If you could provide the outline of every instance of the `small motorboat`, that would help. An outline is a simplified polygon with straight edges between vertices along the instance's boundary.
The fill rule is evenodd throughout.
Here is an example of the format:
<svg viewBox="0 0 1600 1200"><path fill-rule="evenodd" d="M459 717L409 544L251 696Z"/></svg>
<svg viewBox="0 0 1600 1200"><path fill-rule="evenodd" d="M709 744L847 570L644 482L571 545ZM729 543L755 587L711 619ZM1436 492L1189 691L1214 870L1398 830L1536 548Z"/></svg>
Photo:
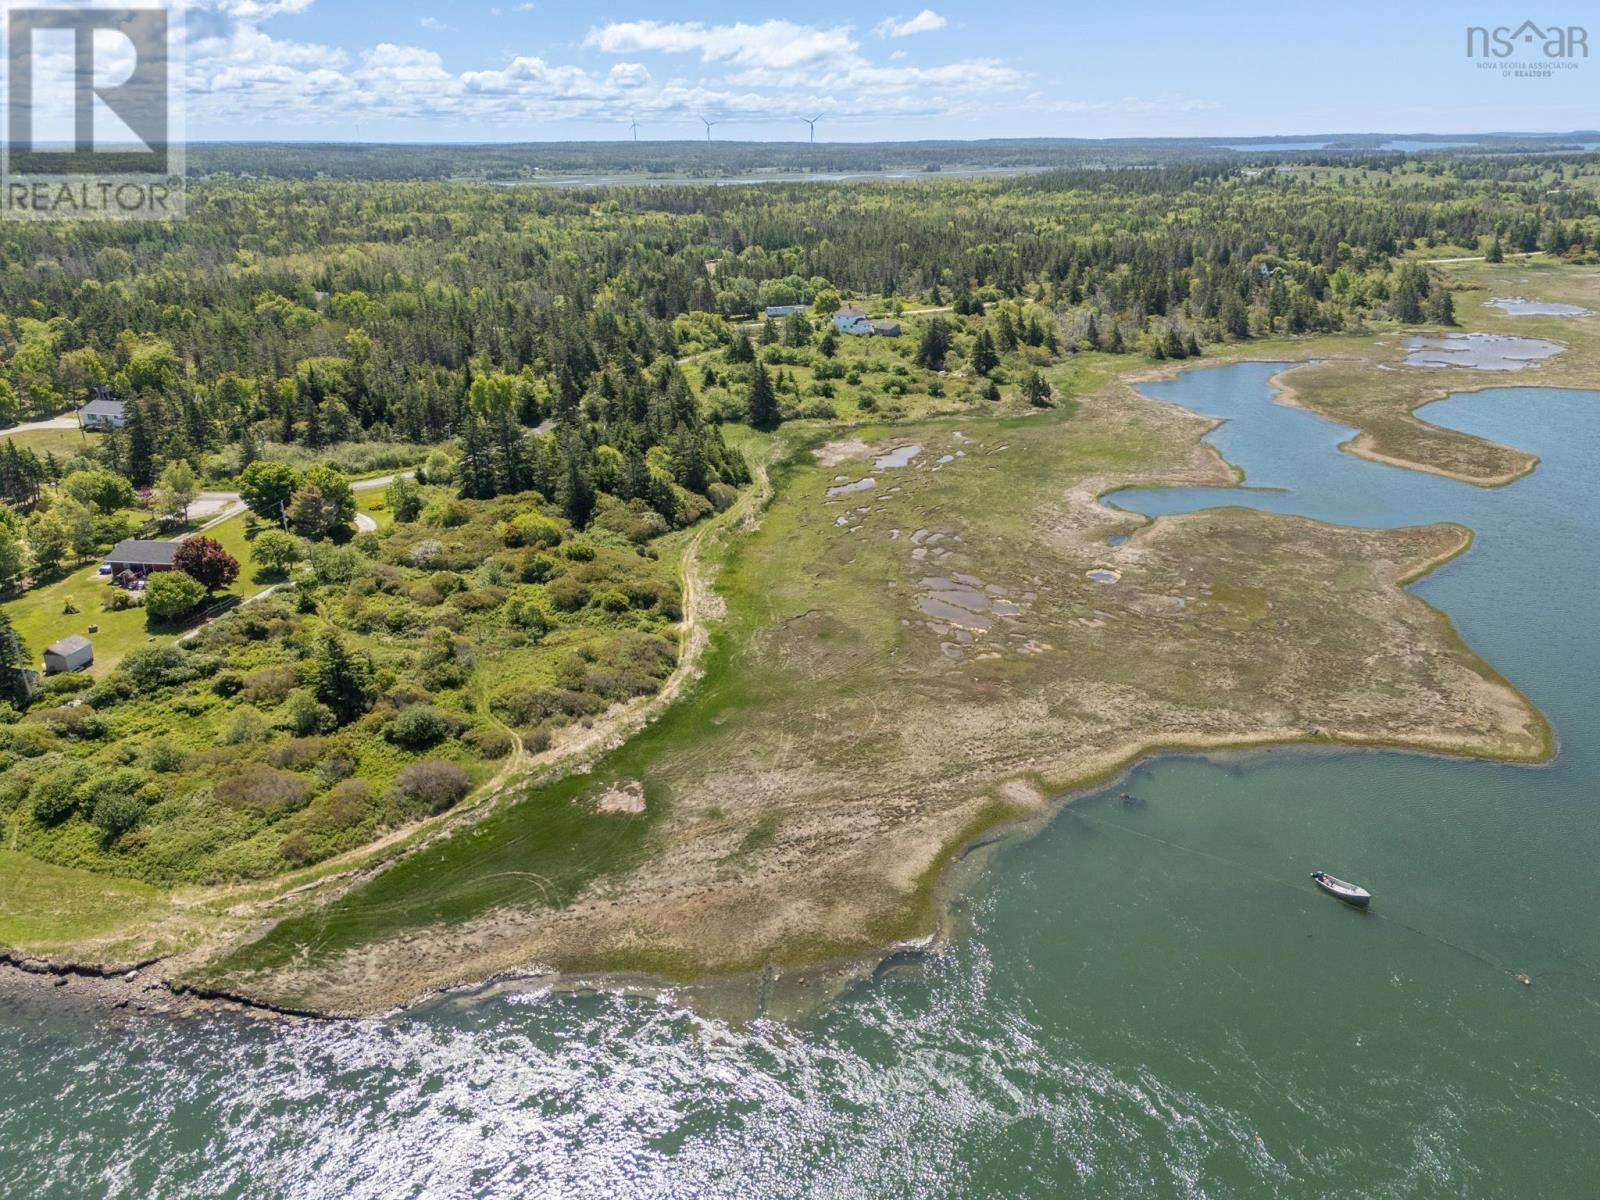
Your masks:
<svg viewBox="0 0 1600 1200"><path fill-rule="evenodd" d="M1145 807L1146 802L1142 797L1126 792L1122 792L1118 798L1123 808L1133 810Z"/></svg>
<svg viewBox="0 0 1600 1200"><path fill-rule="evenodd" d="M1370 904L1372 897L1370 892L1359 886L1337 878L1324 871L1311 872L1311 878L1325 892L1345 902L1358 907L1365 908Z"/></svg>

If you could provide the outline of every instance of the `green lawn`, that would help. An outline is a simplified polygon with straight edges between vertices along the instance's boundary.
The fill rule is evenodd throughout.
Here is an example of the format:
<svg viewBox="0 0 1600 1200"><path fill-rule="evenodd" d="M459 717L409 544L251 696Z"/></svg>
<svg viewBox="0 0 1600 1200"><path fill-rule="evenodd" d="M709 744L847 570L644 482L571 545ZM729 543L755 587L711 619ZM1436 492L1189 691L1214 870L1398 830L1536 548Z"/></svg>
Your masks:
<svg viewBox="0 0 1600 1200"><path fill-rule="evenodd" d="M62 462L85 453L99 444L102 434L83 432L76 429L44 429L21 432L0 431L0 437L14 442L19 449L30 449L41 458L51 452Z"/></svg>
<svg viewBox="0 0 1600 1200"><path fill-rule="evenodd" d="M47 645L75 633L90 637L95 647L94 675L105 675L134 649L171 640L183 626L149 630L142 607L116 612L102 611L102 602L114 590L106 578L97 574L101 559L97 557L55 582L31 590L1 605L35 660ZM240 577L226 593L248 597L268 585L258 580L250 558L243 514L207 532L241 561ZM68 605L78 611L68 613Z"/></svg>

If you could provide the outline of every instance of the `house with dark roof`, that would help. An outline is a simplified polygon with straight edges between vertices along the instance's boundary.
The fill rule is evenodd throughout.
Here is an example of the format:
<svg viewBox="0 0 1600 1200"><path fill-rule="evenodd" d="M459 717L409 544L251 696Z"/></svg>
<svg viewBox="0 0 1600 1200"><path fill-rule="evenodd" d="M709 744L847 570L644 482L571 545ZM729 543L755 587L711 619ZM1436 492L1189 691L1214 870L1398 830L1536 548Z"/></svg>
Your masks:
<svg viewBox="0 0 1600 1200"><path fill-rule="evenodd" d="M141 577L156 572L173 570L175 556L180 543L174 541L128 539L119 543L110 551L105 560L113 577L120 580L126 572Z"/></svg>
<svg viewBox="0 0 1600 1200"><path fill-rule="evenodd" d="M888 337L901 337L902 329L900 322L889 320L872 322L872 331L875 336Z"/></svg>
<svg viewBox="0 0 1600 1200"><path fill-rule="evenodd" d="M84 429L95 429L122 428L126 423L126 402L115 399L109 385L99 384L92 389L91 398L78 412L79 426Z"/></svg>
<svg viewBox="0 0 1600 1200"><path fill-rule="evenodd" d="M88 638L80 635L72 635L44 648L43 657L45 674L50 675L78 671L93 665L94 657L92 644Z"/></svg>

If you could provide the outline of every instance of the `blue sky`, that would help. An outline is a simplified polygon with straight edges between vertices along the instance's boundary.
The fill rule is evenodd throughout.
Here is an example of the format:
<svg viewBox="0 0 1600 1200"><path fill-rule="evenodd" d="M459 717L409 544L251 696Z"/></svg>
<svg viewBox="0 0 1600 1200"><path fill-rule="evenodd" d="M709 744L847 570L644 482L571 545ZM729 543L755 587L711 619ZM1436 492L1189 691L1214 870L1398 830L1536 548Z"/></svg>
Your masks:
<svg viewBox="0 0 1600 1200"><path fill-rule="evenodd" d="M1600 52L1600 19L1589 6L1532 14L1506 0L1447 3L1176 3L1169 0L896 3L771 6L725 3L510 0L189 0L189 137L193 139L530 140L627 137L636 118L641 139L703 137L702 115L718 121L714 137L804 140L803 118L820 115L818 141L1012 136L1188 136L1366 132L1561 131L1600 125L1600 56L1550 78L1517 78L1481 68L1465 55L1467 25L1519 25L1524 18L1591 26Z"/></svg>

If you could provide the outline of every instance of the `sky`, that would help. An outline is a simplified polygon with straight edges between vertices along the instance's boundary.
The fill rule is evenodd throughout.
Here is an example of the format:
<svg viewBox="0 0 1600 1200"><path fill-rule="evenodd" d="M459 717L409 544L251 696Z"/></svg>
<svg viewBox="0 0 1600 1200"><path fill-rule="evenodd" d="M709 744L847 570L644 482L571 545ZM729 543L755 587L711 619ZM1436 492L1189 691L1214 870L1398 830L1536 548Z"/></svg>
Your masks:
<svg viewBox="0 0 1600 1200"><path fill-rule="evenodd" d="M506 0L189 0L187 122L189 140L515 141L630 138L651 139L704 138L703 118L714 121L713 137L728 140L804 140L815 116L817 141L998 137L1248 136L1340 132L1566 131L1600 125L1600 56L1548 78L1518 78L1480 65L1466 54L1468 24L1517 26L1531 13L1509 0L1308 3L1034 0L945 0L757 7L747 3ZM1548 12L1541 1L1541 21L1591 26L1600 52L1600 11L1588 5Z"/></svg>

